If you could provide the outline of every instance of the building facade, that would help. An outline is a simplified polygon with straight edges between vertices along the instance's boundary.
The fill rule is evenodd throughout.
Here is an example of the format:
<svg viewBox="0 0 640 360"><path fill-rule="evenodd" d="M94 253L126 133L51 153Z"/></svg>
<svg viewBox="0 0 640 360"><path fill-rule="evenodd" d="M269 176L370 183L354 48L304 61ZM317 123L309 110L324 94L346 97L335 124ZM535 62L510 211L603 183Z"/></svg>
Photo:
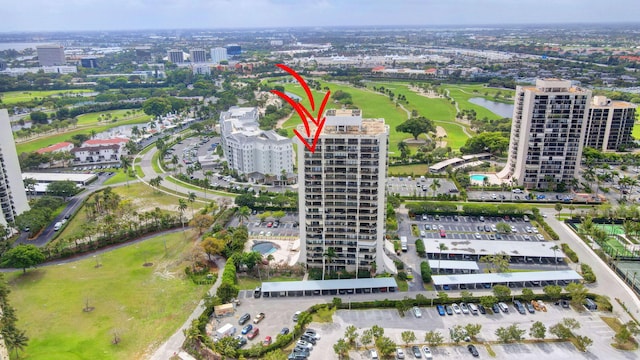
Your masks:
<svg viewBox="0 0 640 360"><path fill-rule="evenodd" d="M177 64L182 64L184 61L184 53L180 50L172 49L167 52L167 60L172 63Z"/></svg>
<svg viewBox="0 0 640 360"><path fill-rule="evenodd" d="M206 52L204 49L198 48L193 48L195 49L190 49L190 59L191 63L205 63L206 61Z"/></svg>
<svg viewBox="0 0 640 360"><path fill-rule="evenodd" d="M360 110L329 110L325 112L326 120L314 152L309 151L298 139L298 164L300 235L300 262L306 263L309 268L318 268L333 272L345 270L351 272L397 272L394 264L384 252L385 218L385 187L389 128L382 119L363 119ZM305 134L305 126L299 125L298 132ZM314 125L310 123L311 133L315 131Z"/></svg>
<svg viewBox="0 0 640 360"><path fill-rule="evenodd" d="M253 178L269 175L281 176L293 173L293 149L291 140L277 134L274 130L265 131L260 129L258 121L259 115L257 108L245 108L233 106L226 112L221 112L220 119L221 138L225 157L230 168L235 170L239 173L249 175Z"/></svg>
<svg viewBox="0 0 640 360"><path fill-rule="evenodd" d="M569 185L573 179L578 177L579 169L586 129L586 125L592 91L573 86L569 80L551 79L538 79L535 86L516 87L515 101L507 165L498 175L498 177L529 189L554 189L560 184Z"/></svg>
<svg viewBox="0 0 640 360"><path fill-rule="evenodd" d="M0 133L0 206L2 213L0 217L0 224L4 226L15 221L16 216L30 209L27 198L23 182L12 130L11 129L10 120L7 109L0 109L0 127L2 127Z"/></svg>
<svg viewBox="0 0 640 360"><path fill-rule="evenodd" d="M64 51L64 47L60 45L41 45L36 47L37 54L39 63L42 66L50 66L65 65L66 63L65 55Z"/></svg>
<svg viewBox="0 0 640 360"><path fill-rule="evenodd" d="M622 101L613 101L603 96L594 96L589 111L586 133L584 142L584 146L593 148L602 151L617 151L625 148L633 143L633 139L631 135L635 119L635 111L636 107L634 104Z"/></svg>
<svg viewBox="0 0 640 360"><path fill-rule="evenodd" d="M222 61L226 61L228 60L227 53L227 49L223 47L216 47L218 48L213 48L210 50L211 56L211 60L214 64L218 64Z"/></svg>

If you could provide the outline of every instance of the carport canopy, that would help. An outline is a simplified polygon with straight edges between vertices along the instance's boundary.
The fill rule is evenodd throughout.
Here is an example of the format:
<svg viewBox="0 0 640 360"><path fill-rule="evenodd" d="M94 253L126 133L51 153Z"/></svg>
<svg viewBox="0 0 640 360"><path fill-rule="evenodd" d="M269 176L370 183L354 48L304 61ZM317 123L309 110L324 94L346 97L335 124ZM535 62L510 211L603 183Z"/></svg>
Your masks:
<svg viewBox="0 0 640 360"><path fill-rule="evenodd" d="M390 288L397 288L398 285L393 277L385 277L383 278L370 278L350 279L328 280L289 281L279 282L263 282L261 289L263 293L268 292L279 292L329 290L353 289Z"/></svg>
<svg viewBox="0 0 640 360"><path fill-rule="evenodd" d="M574 270L561 270L559 271L545 271L523 272L499 273L462 274L442 275L433 275L432 279L435 286L469 284L480 284L487 283L496 284L520 282L533 281L556 281L560 280L569 281L579 281L583 278Z"/></svg>
<svg viewBox="0 0 640 360"><path fill-rule="evenodd" d="M442 269L461 270L478 271L479 267L475 261L469 261L447 260L437 260L429 259L429 265L431 269L438 269L438 268Z"/></svg>
<svg viewBox="0 0 640 360"><path fill-rule="evenodd" d="M560 250L553 251L552 248L555 244L547 242L537 241L508 241L474 240L436 239L434 241L428 240L424 241L427 253L437 255L441 254L446 257L446 254L455 255L464 255L477 256L494 255L503 252L512 257L541 257L545 258L564 257L564 253ZM446 244L447 250L443 251L438 247L440 243Z"/></svg>

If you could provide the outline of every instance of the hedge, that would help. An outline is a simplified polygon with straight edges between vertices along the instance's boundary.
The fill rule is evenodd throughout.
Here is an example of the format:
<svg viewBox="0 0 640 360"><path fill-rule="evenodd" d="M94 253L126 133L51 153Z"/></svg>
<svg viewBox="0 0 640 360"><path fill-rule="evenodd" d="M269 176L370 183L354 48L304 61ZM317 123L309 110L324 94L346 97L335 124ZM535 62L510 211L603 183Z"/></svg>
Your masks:
<svg viewBox="0 0 640 360"><path fill-rule="evenodd" d="M592 269L588 264L582 263L581 266L581 270L584 281L588 283L593 283L596 281L596 277Z"/></svg>
<svg viewBox="0 0 640 360"><path fill-rule="evenodd" d="M570 260L575 263L579 262L579 259L576 253L565 243L561 243L561 247L563 251Z"/></svg>
<svg viewBox="0 0 640 360"><path fill-rule="evenodd" d="M420 257L426 257L425 245L422 239L417 239L415 242L416 249L417 253Z"/></svg>
<svg viewBox="0 0 640 360"><path fill-rule="evenodd" d="M424 283L430 283L432 280L431 275L432 277L432 271L429 265L428 261L422 261L420 267L421 271L421 275Z"/></svg>

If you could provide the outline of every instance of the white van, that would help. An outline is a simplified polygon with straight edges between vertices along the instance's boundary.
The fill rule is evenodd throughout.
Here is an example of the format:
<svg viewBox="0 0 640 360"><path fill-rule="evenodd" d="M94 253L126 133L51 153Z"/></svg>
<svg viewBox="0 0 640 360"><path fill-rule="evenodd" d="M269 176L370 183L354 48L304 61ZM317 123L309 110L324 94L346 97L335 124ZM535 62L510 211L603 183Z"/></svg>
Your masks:
<svg viewBox="0 0 640 360"><path fill-rule="evenodd" d="M521 189L513 189L512 192L516 194L522 194L523 192L523 190Z"/></svg>
<svg viewBox="0 0 640 360"><path fill-rule="evenodd" d="M63 224L61 223L63 222L58 222L56 223L55 223L54 227L54 231L56 231L60 230Z"/></svg>
<svg viewBox="0 0 640 360"><path fill-rule="evenodd" d="M478 309L477 305L472 303L468 303L468 307L470 311L473 315L478 315Z"/></svg>

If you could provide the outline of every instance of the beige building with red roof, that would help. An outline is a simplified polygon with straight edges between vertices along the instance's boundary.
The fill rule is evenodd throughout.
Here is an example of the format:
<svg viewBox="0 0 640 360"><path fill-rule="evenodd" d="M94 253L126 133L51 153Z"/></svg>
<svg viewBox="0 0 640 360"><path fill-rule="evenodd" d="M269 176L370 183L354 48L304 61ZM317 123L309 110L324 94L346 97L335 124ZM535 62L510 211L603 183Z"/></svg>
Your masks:
<svg viewBox="0 0 640 360"><path fill-rule="evenodd" d="M70 152L74 147L73 143L67 142L60 142L38 150L36 152L40 154L47 153L66 152Z"/></svg>

